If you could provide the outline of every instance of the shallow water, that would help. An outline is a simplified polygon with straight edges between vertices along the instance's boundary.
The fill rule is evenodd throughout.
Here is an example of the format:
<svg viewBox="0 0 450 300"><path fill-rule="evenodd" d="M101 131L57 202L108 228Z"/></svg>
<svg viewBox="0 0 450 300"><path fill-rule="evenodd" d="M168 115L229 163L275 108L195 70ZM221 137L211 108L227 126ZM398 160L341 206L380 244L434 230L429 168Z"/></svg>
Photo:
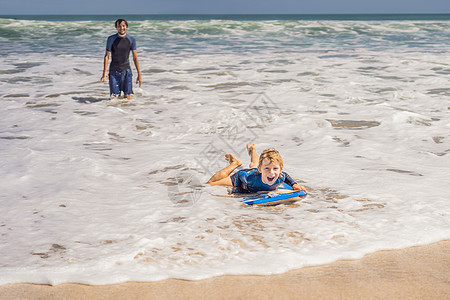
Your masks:
<svg viewBox="0 0 450 300"><path fill-rule="evenodd" d="M133 101L109 100L107 84L99 83L106 37L115 32L111 22L97 21L63 22L1 20L0 25L0 116L0 152L2 156L0 172L0 284L19 282L49 283L76 282L94 284L158 280L171 277L197 279L224 274L271 274L305 266L322 264L341 259L357 258L380 249L395 249L449 239L448 197L450 105L449 79L450 69L450 23L446 21L246 21L220 20L160 21L141 20L130 23L129 33L137 39L144 86L136 87ZM308 198L294 204L271 207L251 207L242 205L223 188L204 185L212 173L226 165L222 155L231 151L247 164L246 142L256 143L258 151L273 146L281 152L287 172L309 190Z"/></svg>

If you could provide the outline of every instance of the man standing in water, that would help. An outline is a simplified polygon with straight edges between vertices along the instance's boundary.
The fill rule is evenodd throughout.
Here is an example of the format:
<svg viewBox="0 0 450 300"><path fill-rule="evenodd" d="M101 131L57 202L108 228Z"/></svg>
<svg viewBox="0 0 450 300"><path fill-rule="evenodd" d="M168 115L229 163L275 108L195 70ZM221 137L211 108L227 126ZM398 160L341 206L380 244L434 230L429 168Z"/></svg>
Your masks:
<svg viewBox="0 0 450 300"><path fill-rule="evenodd" d="M108 77L109 79L110 96L115 97L119 97L123 91L124 98L130 99L133 93L132 86L132 73L129 61L129 53L132 52L134 63L138 73L136 83L138 83L140 88L142 82L137 53L137 50L135 38L127 34L128 22L123 19L118 19L115 23L117 33L108 37L104 59L104 66L103 75L99 81L104 82ZM107 70L110 54L112 57L108 75Z"/></svg>

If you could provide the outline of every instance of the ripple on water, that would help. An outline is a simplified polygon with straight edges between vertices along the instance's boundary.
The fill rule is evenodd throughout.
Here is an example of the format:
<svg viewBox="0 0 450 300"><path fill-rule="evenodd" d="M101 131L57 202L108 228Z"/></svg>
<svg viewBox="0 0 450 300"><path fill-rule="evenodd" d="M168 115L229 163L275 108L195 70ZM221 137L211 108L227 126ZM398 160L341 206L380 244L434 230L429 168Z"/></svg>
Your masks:
<svg viewBox="0 0 450 300"><path fill-rule="evenodd" d="M354 120L341 120L325 119L329 122L330 122L333 128L339 130L347 129L350 130L360 130L379 126L381 123L377 121Z"/></svg>

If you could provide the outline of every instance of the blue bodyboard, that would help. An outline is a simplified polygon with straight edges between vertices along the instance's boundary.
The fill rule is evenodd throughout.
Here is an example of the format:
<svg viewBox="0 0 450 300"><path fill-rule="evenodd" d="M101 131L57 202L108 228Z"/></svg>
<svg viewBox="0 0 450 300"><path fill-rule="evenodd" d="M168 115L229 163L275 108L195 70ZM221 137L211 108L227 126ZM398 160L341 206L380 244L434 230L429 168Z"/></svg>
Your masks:
<svg viewBox="0 0 450 300"><path fill-rule="evenodd" d="M291 187L284 184L280 189L273 191L246 196L242 198L241 202L248 205L275 205L288 202L294 202L300 199L294 199L299 197L302 198L306 197L307 193L302 190L293 191Z"/></svg>
<svg viewBox="0 0 450 300"><path fill-rule="evenodd" d="M308 194L301 190L299 191L278 194L277 192L272 192L256 195L244 197L241 201L242 202L248 205L272 205L279 204L285 200L293 199L293 198L305 196Z"/></svg>

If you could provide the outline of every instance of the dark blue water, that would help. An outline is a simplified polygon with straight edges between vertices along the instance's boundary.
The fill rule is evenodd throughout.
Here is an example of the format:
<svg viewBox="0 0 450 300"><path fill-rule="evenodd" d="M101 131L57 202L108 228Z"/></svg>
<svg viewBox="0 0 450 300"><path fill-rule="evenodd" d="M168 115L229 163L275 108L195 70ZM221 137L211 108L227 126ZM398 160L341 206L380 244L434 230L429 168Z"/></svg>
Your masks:
<svg viewBox="0 0 450 300"><path fill-rule="evenodd" d="M284 20L288 21L299 20L316 20L357 21L384 21L388 20L423 21L437 21L450 20L450 14L210 14L179 14L153 15L148 15L0 15L0 18L9 18L25 20L69 21L103 21L114 20L120 17L125 19L134 21L153 20L157 20L161 21L168 20L178 20L182 21L191 20L226 20L247 21Z"/></svg>

